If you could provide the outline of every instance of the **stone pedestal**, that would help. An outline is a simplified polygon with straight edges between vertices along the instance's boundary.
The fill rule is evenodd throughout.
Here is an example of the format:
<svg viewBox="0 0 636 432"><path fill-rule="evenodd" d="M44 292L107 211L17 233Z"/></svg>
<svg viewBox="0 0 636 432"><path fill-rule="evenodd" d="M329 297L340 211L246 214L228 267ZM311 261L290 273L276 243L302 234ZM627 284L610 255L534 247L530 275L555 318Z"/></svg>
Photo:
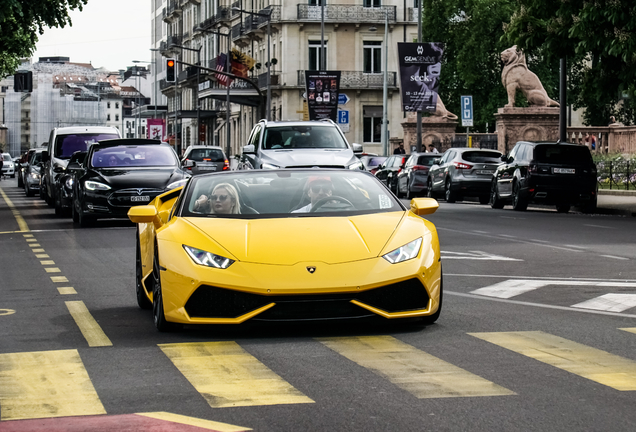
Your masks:
<svg viewBox="0 0 636 432"><path fill-rule="evenodd" d="M427 146L433 142L440 143L438 149L441 153L448 145L449 147L451 138L455 137L455 132L458 122L437 116L431 116L427 117L422 117L422 151L426 151ZM411 149L417 145L417 114L413 112L407 114L406 120L401 123L404 131L404 146L409 154Z"/></svg>
<svg viewBox="0 0 636 432"><path fill-rule="evenodd" d="M557 141L559 138L559 107L505 107L499 109L495 115L498 140L498 150L505 154L513 148L517 141Z"/></svg>

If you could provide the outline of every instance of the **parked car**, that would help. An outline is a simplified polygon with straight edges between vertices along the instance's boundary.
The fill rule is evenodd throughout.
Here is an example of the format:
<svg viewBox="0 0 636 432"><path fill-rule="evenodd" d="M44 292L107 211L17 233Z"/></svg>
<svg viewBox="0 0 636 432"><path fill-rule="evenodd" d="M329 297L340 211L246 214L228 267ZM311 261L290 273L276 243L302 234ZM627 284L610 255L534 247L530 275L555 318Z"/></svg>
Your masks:
<svg viewBox="0 0 636 432"><path fill-rule="evenodd" d="M147 204L158 195L183 185L191 175L183 170L175 152L170 145L157 140L139 139L119 139L117 140L106 140L90 145L83 164L75 162L67 168L74 170L73 183L73 198L72 211L73 221L83 227L91 225L93 221L99 218L126 218L128 210L134 205Z"/></svg>
<svg viewBox="0 0 636 432"><path fill-rule="evenodd" d="M193 175L208 173L212 171L221 171L230 170L230 164L228 159L221 147L217 146L211 146L195 145L187 148L182 159L182 164L186 165L186 161L193 161L194 163L189 165L186 169Z"/></svg>
<svg viewBox="0 0 636 432"><path fill-rule="evenodd" d="M361 161L365 170L369 172L374 175L378 168L387 158L386 156L382 156L367 154L360 156L360 161Z"/></svg>
<svg viewBox="0 0 636 432"><path fill-rule="evenodd" d="M588 146L566 143L521 141L516 144L509 155L501 157L504 162L497 170L491 182L491 192L490 203L493 208L502 208L507 204L511 204L515 210L525 211L529 203L555 205L558 212L567 213L572 206L578 206L587 212L595 210L597 202L597 171Z"/></svg>
<svg viewBox="0 0 636 432"><path fill-rule="evenodd" d="M248 139L248 144L244 146L238 167L239 170L250 169L269 169L303 167L348 168L353 169L363 169L362 163L354 154L354 147L348 143L340 128L332 120L308 121L273 121L261 120L253 128Z"/></svg>
<svg viewBox="0 0 636 432"><path fill-rule="evenodd" d="M468 196L478 198L481 204L488 204L490 195L490 185L492 177L496 170L502 163L501 159L502 153L496 150L469 148L452 148L447 150L435 164L430 168L427 182L428 194L431 198L443 195L447 202L453 203Z"/></svg>
<svg viewBox="0 0 636 432"><path fill-rule="evenodd" d="M397 193L397 175L401 170L409 155L401 154L389 156L382 164L378 166L374 175L389 188L392 192Z"/></svg>
<svg viewBox="0 0 636 432"><path fill-rule="evenodd" d="M63 215L72 211L71 207L73 203L73 188L75 173L80 170L83 166L87 152L85 151L77 151L70 157L66 170L57 178L55 190L57 191L56 198L55 211L57 215Z"/></svg>
<svg viewBox="0 0 636 432"><path fill-rule="evenodd" d="M3 162L2 169L2 175L12 177L10 178L15 178L15 163L14 165L13 159L9 153L2 153Z"/></svg>
<svg viewBox="0 0 636 432"><path fill-rule="evenodd" d="M421 152L419 153L412 153L407 160L402 169L397 175L397 182L396 193L398 197L404 196L408 199L423 193L427 191L427 183L429 171L435 160L439 158L439 154Z"/></svg>
<svg viewBox="0 0 636 432"><path fill-rule="evenodd" d="M441 314L443 295L443 278L438 237L434 225L421 217L435 212L439 204L434 200L420 197L407 208L370 174L355 170L310 168L306 169L231 171L194 176L181 191L167 192L146 205L131 208L128 214L131 221L138 224L136 239L136 296L139 307L152 310L155 325L159 331L167 331L182 324L207 325L239 324L249 321L295 322L299 321L369 319L385 320L416 319L425 324L433 324ZM292 212L290 197L318 187L310 212ZM201 211L198 202L202 194L213 192L220 211ZM242 211L244 202L251 210L248 215Z"/></svg>
<svg viewBox="0 0 636 432"><path fill-rule="evenodd" d="M58 194L59 177L63 174L70 158L77 151L86 151L89 145L101 140L114 139L120 138L120 133L118 129L113 127L89 126L91 127L65 127L55 128L52 130L48 141L47 150L43 157L44 164L42 170L40 197L46 201L49 205L56 207L56 213L60 213L62 203Z"/></svg>
<svg viewBox="0 0 636 432"><path fill-rule="evenodd" d="M18 188L24 188L24 183L26 172L31 156L35 151L37 149L30 149L22 154L15 168L18 179Z"/></svg>
<svg viewBox="0 0 636 432"><path fill-rule="evenodd" d="M43 159L42 157L45 151L42 147L29 152L30 156L27 164L24 170L23 183L25 194L29 198L40 191L40 186L41 170L43 163Z"/></svg>

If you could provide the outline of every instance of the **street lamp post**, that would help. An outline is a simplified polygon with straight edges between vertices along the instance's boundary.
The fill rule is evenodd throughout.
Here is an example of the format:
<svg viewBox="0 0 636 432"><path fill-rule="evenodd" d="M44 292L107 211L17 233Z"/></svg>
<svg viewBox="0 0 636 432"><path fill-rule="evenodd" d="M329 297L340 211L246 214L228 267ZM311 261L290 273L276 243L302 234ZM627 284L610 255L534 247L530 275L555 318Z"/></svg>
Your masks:
<svg viewBox="0 0 636 432"><path fill-rule="evenodd" d="M272 9L270 9L268 14L261 13L248 11L241 9L237 7L233 7L232 9L239 12L257 16L267 18L267 31L268 41L267 54L268 58L267 67L267 95L266 118L268 121L271 120L271 55L270 51L271 47L271 19Z"/></svg>
<svg viewBox="0 0 636 432"><path fill-rule="evenodd" d="M198 94L199 90L198 90L200 79L200 52L203 46L203 45L196 49L179 45L172 45L178 48L187 50L197 52L197 82L195 95L195 99L197 107L197 130L196 134L197 138L197 144L199 141L200 119L200 104L198 98ZM176 95L176 90L175 93Z"/></svg>
<svg viewBox="0 0 636 432"><path fill-rule="evenodd" d="M388 74L387 70L388 66L388 9L385 9L385 22L384 45L383 85L383 105L382 132L382 142L385 155L389 156L389 149L387 125L388 116L387 114L388 110L387 106L388 102Z"/></svg>

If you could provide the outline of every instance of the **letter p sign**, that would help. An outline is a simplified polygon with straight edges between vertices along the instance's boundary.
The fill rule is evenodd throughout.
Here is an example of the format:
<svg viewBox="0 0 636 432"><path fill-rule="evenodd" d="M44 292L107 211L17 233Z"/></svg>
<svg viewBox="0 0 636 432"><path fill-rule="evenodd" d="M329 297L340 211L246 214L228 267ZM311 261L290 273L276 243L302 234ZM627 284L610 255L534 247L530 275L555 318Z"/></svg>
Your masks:
<svg viewBox="0 0 636 432"><path fill-rule="evenodd" d="M473 127L473 109L472 96L461 96L461 111L462 127Z"/></svg>

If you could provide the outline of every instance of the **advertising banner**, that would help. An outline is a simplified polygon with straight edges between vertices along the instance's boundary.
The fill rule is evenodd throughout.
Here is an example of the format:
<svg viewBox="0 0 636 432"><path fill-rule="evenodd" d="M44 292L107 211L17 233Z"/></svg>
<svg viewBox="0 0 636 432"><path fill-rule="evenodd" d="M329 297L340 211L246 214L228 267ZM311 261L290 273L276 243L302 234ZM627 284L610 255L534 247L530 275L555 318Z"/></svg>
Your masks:
<svg viewBox="0 0 636 432"><path fill-rule="evenodd" d="M164 119L147 119L147 138L152 139L158 139L163 141L165 136L166 136L165 121Z"/></svg>
<svg viewBox="0 0 636 432"><path fill-rule="evenodd" d="M423 111L434 112L436 108L439 84L439 78L441 71L441 63L444 47L442 43L398 43L398 48L402 102L403 111Z"/></svg>
<svg viewBox="0 0 636 432"><path fill-rule="evenodd" d="M341 71L305 71L305 82L307 102L310 120L318 120L326 118L336 122L338 118L338 110L339 90Z"/></svg>

